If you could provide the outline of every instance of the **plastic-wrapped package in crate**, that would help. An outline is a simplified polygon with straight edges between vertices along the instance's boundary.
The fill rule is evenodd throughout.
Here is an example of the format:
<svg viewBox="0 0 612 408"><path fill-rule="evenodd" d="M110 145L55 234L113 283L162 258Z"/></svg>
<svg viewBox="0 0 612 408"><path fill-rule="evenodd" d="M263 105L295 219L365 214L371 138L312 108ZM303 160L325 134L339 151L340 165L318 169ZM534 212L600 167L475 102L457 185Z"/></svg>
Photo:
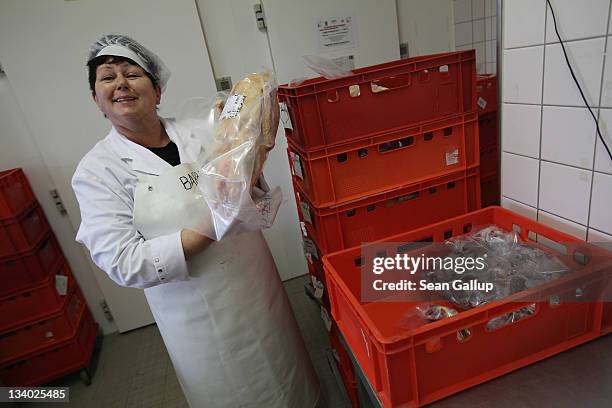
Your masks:
<svg viewBox="0 0 612 408"><path fill-rule="evenodd" d="M479 113L485 114L483 113L496 112L497 110L497 101L498 89L497 76L494 74L484 74L482 75L478 74L476 81L476 86L477 102L479 109Z"/></svg>
<svg viewBox="0 0 612 408"><path fill-rule="evenodd" d="M44 282L48 279L49 275L57 270L57 265L62 261L63 257L61 249L54 235L50 232L33 250L10 257L0 259L0 277L4 283L0 287L0 297L5 297L28 289Z"/></svg>
<svg viewBox="0 0 612 408"><path fill-rule="evenodd" d="M404 188L368 197L336 207L324 208L317 208L309 203L307 196L302 194L298 186L294 185L300 218L306 229L321 251L325 254L380 239L388 236L472 211L480 208L480 179L478 166L467 170L408 186Z"/></svg>
<svg viewBox="0 0 612 408"><path fill-rule="evenodd" d="M411 184L438 177L471 167L479 164L478 118L475 112L456 115L432 122L420 123L412 127L397 130L357 141L309 152L302 150L289 141L288 153L294 181L316 207L328 207Z"/></svg>
<svg viewBox="0 0 612 408"><path fill-rule="evenodd" d="M448 115L458 114L476 109L476 74L474 49L410 58L353 70L352 75L334 79L316 78L307 80L297 85L281 85L278 90L282 118L287 138L300 148L307 151L359 139L405 127L420 122L440 119Z"/></svg>
<svg viewBox="0 0 612 408"><path fill-rule="evenodd" d="M61 309L67 296L74 289L72 288L77 284L65 260L58 267L55 273L50 273L48 279L42 283L29 288L23 291L4 298L0 298L0 332L4 332L18 326L21 326L29 321L42 319L46 316L56 313Z"/></svg>
<svg viewBox="0 0 612 408"><path fill-rule="evenodd" d="M26 358L9 362L0 366L0 381L7 386L38 386L76 371L86 368L89 364L93 351L97 334L97 325L90 314L86 312L83 315L77 332L68 340L52 346Z"/></svg>
<svg viewBox="0 0 612 408"><path fill-rule="evenodd" d="M20 214L13 218L0 220L0 257L6 257L16 255L23 252L30 251L35 247L49 230L49 225L42 209L36 202L33 205Z"/></svg>
<svg viewBox="0 0 612 408"><path fill-rule="evenodd" d="M79 289L75 287L70 295L65 299L63 307L55 314L37 321L31 321L21 326L0 334L0 365L15 359L24 358L29 355L33 354L54 344L62 342L71 338L78 327L82 314L86 312L86 304L81 294Z"/></svg>
<svg viewBox="0 0 612 408"><path fill-rule="evenodd" d="M494 225L506 231L514 231L523 242L545 247L556 255L572 271L557 279L496 301L454 314L432 323L411 327L403 326L404 319L420 304L415 302L362 301L362 265L369 265L360 246L325 256L324 261L333 316L356 359L384 407L409 406L422 406L576 346L612 331L608 315L612 296L612 253L499 207L490 207L388 238L382 241L393 244L439 242L461 235L480 225ZM498 324L502 319L506 324Z"/></svg>
<svg viewBox="0 0 612 408"><path fill-rule="evenodd" d="M21 169L12 169L10 170L0 171L0 220L17 216L25 209L36 201L28 181L25 175Z"/></svg>

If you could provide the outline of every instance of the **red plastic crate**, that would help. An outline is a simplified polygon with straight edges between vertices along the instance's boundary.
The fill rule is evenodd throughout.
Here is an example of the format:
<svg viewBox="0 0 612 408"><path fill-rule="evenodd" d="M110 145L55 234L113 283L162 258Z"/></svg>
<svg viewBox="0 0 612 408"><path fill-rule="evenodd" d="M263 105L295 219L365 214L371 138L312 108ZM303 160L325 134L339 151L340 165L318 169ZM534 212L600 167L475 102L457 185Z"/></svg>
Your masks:
<svg viewBox="0 0 612 408"><path fill-rule="evenodd" d="M359 245L363 242L371 242L396 233L416 228L480 208L480 180L478 166L470 169L374 196L341 206L319 209L310 204L307 197L300 191L299 186L294 186L301 221L305 223L307 231L324 254Z"/></svg>
<svg viewBox="0 0 612 408"><path fill-rule="evenodd" d="M498 173L498 152L497 145L490 145L481 148L480 153L480 172L482 177L484 178L494 174Z"/></svg>
<svg viewBox="0 0 612 408"><path fill-rule="evenodd" d="M67 293L71 293L76 284L76 282L66 262L64 262L58 266L56 273L51 273L46 281L42 284L31 288L25 291L0 299L0 332L4 332L15 327L21 326L30 321L43 319L47 316L58 312L63 306L67 297L66 295L60 295L56 288L56 275L64 276L68 279L67 288Z"/></svg>
<svg viewBox="0 0 612 408"><path fill-rule="evenodd" d="M476 85L477 101L480 113L497 112L497 104L498 86L496 74L487 74L485 75L477 75Z"/></svg>
<svg viewBox="0 0 612 408"><path fill-rule="evenodd" d="M8 258L0 259L0 278L2 281L0 288L0 298L12 295L28 289L44 282L48 279L50 273L57 271L57 265L62 261L63 257L61 249L56 239L52 233L49 233L32 251Z"/></svg>
<svg viewBox="0 0 612 408"><path fill-rule="evenodd" d="M491 206L500 204L500 189L498 173L494 173L482 178L481 179L481 203L483 208Z"/></svg>
<svg viewBox="0 0 612 408"><path fill-rule="evenodd" d="M420 122L439 119L443 117L476 109L476 78L474 49L405 59L354 70L353 75L329 80L322 77L307 80L298 85L281 85L278 90L279 101L286 104L291 123L289 128L285 125L286 137L303 150L316 149L402 128Z"/></svg>
<svg viewBox="0 0 612 408"><path fill-rule="evenodd" d="M337 325L333 324L329 333L330 344L338 359L336 360L336 365L348 396L351 402L351 407L358 408L360 407L358 394L356 377L351 360L339 337Z"/></svg>
<svg viewBox="0 0 612 408"><path fill-rule="evenodd" d="M566 301L556 305L545 302L524 301L522 293L460 313L456 316L425 325L412 330L401 327L401 322L409 311L414 310L415 303L401 302L361 302L361 279L362 249L358 247L325 256L324 261L333 316L349 346L384 407L411 407L422 406L591 340L611 330L602 325L603 311L609 310L609 303ZM603 250L499 207L490 207L412 231L386 238L386 242L441 242L452 236L460 235L474 226L494 224L508 231L516 230L526 243L536 238L541 243L574 243L580 245L579 252L599 257ZM573 297L578 286L595 299L605 284L609 284L609 262L595 263L592 269L578 275L572 274L531 290L536 292L544 299ZM489 321L532 303L538 304L534 315L499 329L489 331L485 328ZM568 256L559 255L570 268L576 266L574 249L565 248ZM465 341L457 340L457 332L468 328L472 335ZM387 257L396 255L387 251Z"/></svg>
<svg viewBox="0 0 612 408"><path fill-rule="evenodd" d="M82 315L86 309L86 305L79 289L74 288L60 311L53 315L38 321L34 321L0 334L0 365L16 359L24 358L29 355L38 352L55 344L60 343L69 339L73 336L78 327Z"/></svg>
<svg viewBox="0 0 612 408"><path fill-rule="evenodd" d="M35 198L28 181L22 169L12 169L0 172L0 220L16 216L35 201Z"/></svg>
<svg viewBox="0 0 612 408"><path fill-rule="evenodd" d="M481 148L493 145L498 145L498 119L497 112L489 112L491 113L480 114L478 115L479 129L479 143Z"/></svg>
<svg viewBox="0 0 612 408"><path fill-rule="evenodd" d="M88 366L92 355L97 334L97 325L89 313L83 313L79 329L70 340L54 346L28 358L0 366L0 381L7 386L38 386L84 368Z"/></svg>
<svg viewBox="0 0 612 408"><path fill-rule="evenodd" d="M50 228L45 215L41 207L35 202L25 211L13 218L0 220L0 257L9 257L23 252L30 251L41 241Z"/></svg>
<svg viewBox="0 0 612 408"><path fill-rule="evenodd" d="M366 139L316 151L306 152L289 142L288 153L294 181L307 196L310 202L317 207L326 207L343 203L415 183L449 174L478 164L479 154L477 113L472 112L453 116L437 121L424 123Z"/></svg>

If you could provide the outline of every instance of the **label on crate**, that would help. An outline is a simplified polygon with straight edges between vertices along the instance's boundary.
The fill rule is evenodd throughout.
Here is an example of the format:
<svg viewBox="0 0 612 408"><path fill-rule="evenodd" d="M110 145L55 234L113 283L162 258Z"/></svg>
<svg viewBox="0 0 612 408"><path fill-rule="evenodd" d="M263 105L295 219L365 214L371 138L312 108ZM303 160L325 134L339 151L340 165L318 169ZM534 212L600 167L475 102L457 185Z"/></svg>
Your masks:
<svg viewBox="0 0 612 408"><path fill-rule="evenodd" d="M316 281L314 285L315 290L314 294L315 298L320 299L323 297L324 290L324 286L323 282L320 281L315 278Z"/></svg>
<svg viewBox="0 0 612 408"><path fill-rule="evenodd" d="M303 244L304 250L306 253L311 255L315 257L316 259L320 259L318 253L315 243L311 239L305 238L303 240Z"/></svg>
<svg viewBox="0 0 612 408"><path fill-rule="evenodd" d="M456 149L450 152L446 152L446 164L447 166L452 165L459 163L459 151L460 150Z"/></svg>
<svg viewBox="0 0 612 408"><path fill-rule="evenodd" d="M332 321L332 320L324 306L321 306L321 317L324 323L327 330L327 331L331 331Z"/></svg>
<svg viewBox="0 0 612 408"><path fill-rule="evenodd" d="M479 97L477 101L478 106L482 109L484 110L486 108L487 102L484 98L480 97Z"/></svg>
<svg viewBox="0 0 612 408"><path fill-rule="evenodd" d="M304 220L312 225L314 224L312 220L310 212L310 208L308 204L304 202L300 202L300 206L301 210Z"/></svg>
<svg viewBox="0 0 612 408"><path fill-rule="evenodd" d="M287 105L283 102L281 102L280 104L279 102L280 108L280 121L284 128L286 129L293 130L292 122L291 119Z"/></svg>
<svg viewBox="0 0 612 408"><path fill-rule="evenodd" d="M55 284L57 292L59 295L64 296L67 294L68 281L68 277L64 275L56 275L55 278Z"/></svg>
<svg viewBox="0 0 612 408"><path fill-rule="evenodd" d="M220 116L220 119L233 118L237 117L242 109L245 101L246 95L240 94L233 94L228 97L225 103L224 108Z"/></svg>
<svg viewBox="0 0 612 408"><path fill-rule="evenodd" d="M301 179L304 180L303 170L301 164L300 158L299 155L295 154L296 153L291 152L292 165L294 172L295 175Z"/></svg>

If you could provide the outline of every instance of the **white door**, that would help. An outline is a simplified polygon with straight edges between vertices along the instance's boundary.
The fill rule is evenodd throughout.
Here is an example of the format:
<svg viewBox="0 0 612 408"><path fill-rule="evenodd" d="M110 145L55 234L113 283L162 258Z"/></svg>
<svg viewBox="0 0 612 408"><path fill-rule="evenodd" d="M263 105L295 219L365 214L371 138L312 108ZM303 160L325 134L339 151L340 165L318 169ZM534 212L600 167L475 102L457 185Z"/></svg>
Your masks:
<svg viewBox="0 0 612 408"><path fill-rule="evenodd" d="M80 213L69 182L79 160L95 143L107 134L110 124L101 115L91 100L85 66L89 44L102 33L113 32L125 33L141 41L160 55L172 72L172 77L162 98L161 115L172 115L178 103L192 96L211 95L216 90L203 34L194 0L157 1L141 0L70 1L4 0L0 3L0 57L8 78L53 180L63 200L72 224L76 228L80 223ZM120 288L92 264L92 269L121 333L154 322L142 290ZM98 307L97 301L90 307Z"/></svg>
<svg viewBox="0 0 612 408"><path fill-rule="evenodd" d="M343 57L356 68L399 59L399 47L395 0L380 0L376 1L362 0L262 0L270 49L279 84L287 83L294 79L304 77L314 77L318 75L303 64L302 55L317 55L327 58ZM286 151L288 147L282 126L277 136L277 146L268 160L267 168L275 170L266 172L271 180L282 187L288 201L279 215L279 221L266 237L271 245L284 248L289 268L287 275L297 276L307 272L305 259L302 248L302 240ZM348 44L324 48L318 28L319 22L335 18L351 18Z"/></svg>
<svg viewBox="0 0 612 408"><path fill-rule="evenodd" d="M454 33L453 0L397 0L398 21L400 42L407 44L409 57L446 52L454 50Z"/></svg>
<svg viewBox="0 0 612 408"><path fill-rule="evenodd" d="M262 1L268 32L258 30L254 17L253 5L261 2L254 0L232 0L221 2L214 0L197 0L214 71L217 77L231 76L234 83L249 72L258 71L265 67L274 68L279 82L284 84L295 78L317 76L302 63L302 55L315 54L330 58L351 56L355 67L366 66L399 58L399 44L395 0L387 0L374 2L366 0L303 1L299 0L266 0ZM273 228L264 232L277 264L281 278L285 280L307 273L307 267L302 248L302 240L286 151L287 146L283 130L279 128L276 147L271 153L266 164L265 173L270 185L281 186L285 197ZM347 46L322 50L316 24L321 20L350 15L354 22L352 43Z"/></svg>

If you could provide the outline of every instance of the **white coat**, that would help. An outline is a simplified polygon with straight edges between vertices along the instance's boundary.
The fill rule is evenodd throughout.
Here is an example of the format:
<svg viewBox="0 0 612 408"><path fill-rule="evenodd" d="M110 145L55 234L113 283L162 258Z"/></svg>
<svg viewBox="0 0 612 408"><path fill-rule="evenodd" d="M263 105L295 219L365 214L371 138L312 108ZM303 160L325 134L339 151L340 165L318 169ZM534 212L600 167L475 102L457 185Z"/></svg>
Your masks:
<svg viewBox="0 0 612 408"><path fill-rule="evenodd" d="M260 231L245 233L212 243L206 250L188 261L184 257L179 231L144 240L134 223L134 193L138 183L172 169L171 165L147 149L128 140L114 129L80 161L73 179L73 188L80 205L82 220L76 239L89 249L94 262L121 286L143 288L187 399L192 407L313 407L318 399L318 385L268 247ZM203 148L199 140L188 131L171 120L163 120L164 125L171 140L176 143L182 162L195 162Z"/></svg>

